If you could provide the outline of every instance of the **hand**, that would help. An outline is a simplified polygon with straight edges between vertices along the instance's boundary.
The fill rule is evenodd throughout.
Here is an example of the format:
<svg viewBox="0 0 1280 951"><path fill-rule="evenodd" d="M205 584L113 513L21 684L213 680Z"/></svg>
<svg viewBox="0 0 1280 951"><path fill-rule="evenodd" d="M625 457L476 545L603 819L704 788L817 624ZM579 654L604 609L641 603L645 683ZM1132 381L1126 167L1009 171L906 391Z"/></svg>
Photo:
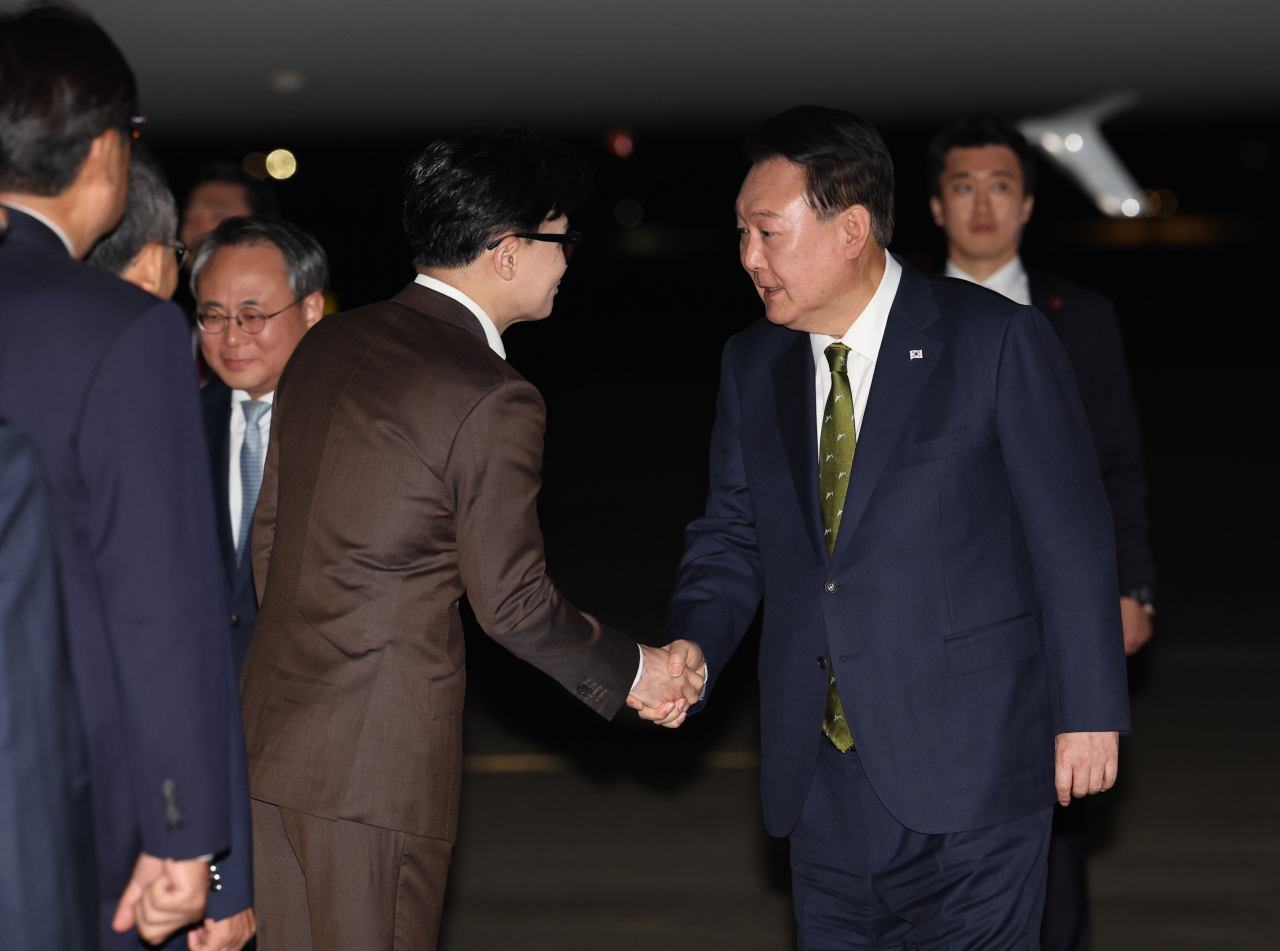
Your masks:
<svg viewBox="0 0 1280 951"><path fill-rule="evenodd" d="M700 648L693 642L678 640L661 649L640 646L644 660L641 678L627 700L627 705L636 710L642 718L670 728L678 727L686 718L688 709L697 702L706 676L706 665Z"/></svg>
<svg viewBox="0 0 1280 951"><path fill-rule="evenodd" d="M144 852L139 855L131 880L121 896L112 924L113 931L123 933L136 925L140 936L149 943L158 944L182 927L201 921L204 914L207 898L209 875L209 862L201 859L179 861L154 857Z"/></svg>
<svg viewBox="0 0 1280 951"><path fill-rule="evenodd" d="M1056 739L1055 780L1059 804L1068 806L1073 795L1078 798L1108 790L1113 786L1118 772L1118 732L1080 732L1059 734Z"/></svg>
<svg viewBox="0 0 1280 951"><path fill-rule="evenodd" d="M1131 656L1150 640L1153 634L1152 619L1143 606L1135 599L1122 596L1120 602L1125 656Z"/></svg>
<svg viewBox="0 0 1280 951"><path fill-rule="evenodd" d="M189 951L239 951L256 932L256 920L252 907L235 915L217 921L207 918L203 924L191 930L187 937Z"/></svg>

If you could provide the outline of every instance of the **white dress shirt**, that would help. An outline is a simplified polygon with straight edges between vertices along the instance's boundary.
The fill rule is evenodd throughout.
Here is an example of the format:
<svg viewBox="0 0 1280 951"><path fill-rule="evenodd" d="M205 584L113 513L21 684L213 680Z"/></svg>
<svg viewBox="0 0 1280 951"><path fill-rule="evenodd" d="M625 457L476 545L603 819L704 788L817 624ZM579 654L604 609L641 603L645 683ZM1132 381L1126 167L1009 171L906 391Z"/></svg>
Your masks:
<svg viewBox="0 0 1280 951"><path fill-rule="evenodd" d="M415 281L419 284L453 299L464 305L476 317L484 331L488 346L505 361L506 353L501 338L495 324L486 312L473 300L467 295L451 285L423 274L418 274ZM643 650L638 646L640 661L631 689L635 688L642 676L644 667ZM244 423L241 417L241 430L243 434ZM706 667L704 663L703 671L705 675ZM702 693L705 697L705 684ZM266 416L271 415L269 410Z"/></svg>
<svg viewBox="0 0 1280 951"><path fill-rule="evenodd" d="M1031 302L1028 277L1019 255L1015 255L1010 261L984 280L980 281L961 269L949 259L946 264L945 271L946 276L965 280L979 284L1002 295L1016 303L1029 306Z"/></svg>
<svg viewBox="0 0 1280 951"><path fill-rule="evenodd" d="M504 360L507 358L503 342L494 322L484 310L466 294L451 285L423 274L418 274L415 282L455 300L467 307L480 323L485 335L486 340L491 350Z"/></svg>
<svg viewBox="0 0 1280 951"><path fill-rule="evenodd" d="M860 436L864 413L887 320L901 279L902 267L891 254L886 254L886 267L880 283L874 295L843 336L839 338L821 334L809 334L815 369L815 419L819 457L821 453L821 431L825 408L831 389L831 369L825 354L826 348L837 341L850 348L846 364L854 405L855 436Z"/></svg>
<svg viewBox="0 0 1280 951"><path fill-rule="evenodd" d="M247 391L236 389L231 392L230 443L228 477L228 500L233 547L238 548L243 493L240 472L240 454L244 442L247 426L240 404L253 399ZM274 391L258 398L269 406L260 418L259 425L264 438L269 435Z"/></svg>
<svg viewBox="0 0 1280 951"><path fill-rule="evenodd" d="M61 241L71 257L76 258L74 246L63 229L45 215L35 210L13 201L6 201L1 204L29 215L48 227Z"/></svg>

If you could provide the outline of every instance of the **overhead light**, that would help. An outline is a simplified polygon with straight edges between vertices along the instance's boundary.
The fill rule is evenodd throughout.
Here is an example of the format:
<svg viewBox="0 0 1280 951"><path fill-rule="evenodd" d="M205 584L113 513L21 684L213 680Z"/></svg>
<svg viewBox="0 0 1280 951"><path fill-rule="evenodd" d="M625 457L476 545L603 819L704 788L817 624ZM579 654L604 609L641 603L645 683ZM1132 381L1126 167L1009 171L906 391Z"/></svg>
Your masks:
<svg viewBox="0 0 1280 951"><path fill-rule="evenodd" d="M1127 217L1135 217L1139 215L1143 209L1143 204L1137 198L1128 198L1121 203L1121 211Z"/></svg>
<svg viewBox="0 0 1280 951"><path fill-rule="evenodd" d="M287 179L294 175L297 169L297 162L295 156L289 151L285 149L277 149L266 155L265 164L267 173L273 178L279 180Z"/></svg>
<svg viewBox="0 0 1280 951"><path fill-rule="evenodd" d="M281 69L272 73L269 81L271 89L276 92L286 94L298 92L305 86L305 78L302 73L291 69Z"/></svg>
<svg viewBox="0 0 1280 951"><path fill-rule="evenodd" d="M1063 140L1063 144L1068 151L1073 152L1078 152L1083 147L1084 141L1083 137L1077 133L1070 133Z"/></svg>

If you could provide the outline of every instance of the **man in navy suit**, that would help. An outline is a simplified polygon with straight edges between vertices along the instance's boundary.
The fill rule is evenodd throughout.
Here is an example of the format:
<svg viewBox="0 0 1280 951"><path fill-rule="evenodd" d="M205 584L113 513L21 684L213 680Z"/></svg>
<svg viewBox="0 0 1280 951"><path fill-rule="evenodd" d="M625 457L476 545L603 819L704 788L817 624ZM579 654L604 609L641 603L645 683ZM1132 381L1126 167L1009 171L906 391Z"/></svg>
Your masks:
<svg viewBox="0 0 1280 951"><path fill-rule="evenodd" d="M711 452L711 488L706 515L690 524L667 633L699 642L709 663L711 688L764 599L764 624L760 652L763 799L769 832L790 836L796 918L802 950L890 947L1001 949L1037 947L1052 804L1110 788L1118 766L1118 734L1129 727L1113 541L1107 504L1069 363L1042 315L968 283L921 275L884 252L892 233L893 165L875 128L848 112L801 106L766 122L748 148L753 163L737 201L741 259L765 305L765 316L726 344Z"/></svg>
<svg viewBox="0 0 1280 951"><path fill-rule="evenodd" d="M89 782L82 723L72 681L60 603L48 511L34 447L27 436L0 419L0 738L0 928L6 951L93 951L97 946L97 906L93 870L93 842Z"/></svg>
<svg viewBox="0 0 1280 951"><path fill-rule="evenodd" d="M34 440L49 504L73 673L87 734L96 846L101 943L107 948L136 948L139 935L152 943L206 916L221 918L251 903L249 856L239 856L242 871L210 896L210 860L230 848L235 823L248 814L243 744L229 649L221 628L223 608L213 514L185 321L178 308L79 260L120 219L125 205L130 146L138 127L134 75L109 37L86 16L64 9L35 7L0 19L0 197L10 224L0 251L0 413Z"/></svg>
<svg viewBox="0 0 1280 951"><path fill-rule="evenodd" d="M251 562L249 539L261 479L275 389L285 365L299 340L324 314L323 292L328 280L327 257L316 240L289 223L261 218L229 218L202 239L193 262L191 285L197 304L196 316L202 354L216 377L200 391L212 473L213 493L229 606L228 627L237 674L241 668L254 628L258 607Z"/></svg>
<svg viewBox="0 0 1280 951"><path fill-rule="evenodd" d="M1034 207L1036 170L1030 146L1011 122L981 115L964 118L939 131L928 148L931 213L949 242L946 275L978 283L1020 304L1032 304L1049 320L1071 363L1089 423L1112 515L1118 560L1119 601L1127 656L1137 652L1152 635L1154 568L1149 541L1141 431L1114 305L1107 297L1042 271L1025 269L1019 253L1020 238ZM1089 923L1085 813L1079 805L1056 810L1050 848L1048 890L1041 939L1046 951L1088 951Z"/></svg>

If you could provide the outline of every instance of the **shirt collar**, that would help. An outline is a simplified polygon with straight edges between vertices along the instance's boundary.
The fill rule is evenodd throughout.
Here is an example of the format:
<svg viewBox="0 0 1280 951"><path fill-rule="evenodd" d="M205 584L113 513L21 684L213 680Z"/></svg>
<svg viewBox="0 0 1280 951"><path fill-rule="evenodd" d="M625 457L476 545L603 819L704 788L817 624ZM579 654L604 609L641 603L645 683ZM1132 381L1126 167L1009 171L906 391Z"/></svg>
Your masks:
<svg viewBox="0 0 1280 951"><path fill-rule="evenodd" d="M1028 277L1019 255L1015 255L1012 259L983 281L979 281L956 265L948 258L945 269L946 276L966 280L980 285L1001 294L1016 303L1030 304Z"/></svg>
<svg viewBox="0 0 1280 951"><path fill-rule="evenodd" d="M74 246L63 229L47 216L16 201L9 200L2 203L6 206L17 210L32 217L51 230L60 240L71 257L76 258Z"/></svg>
<svg viewBox="0 0 1280 951"><path fill-rule="evenodd" d="M246 391L238 389L232 389L231 398L233 405L253 399ZM273 405L274 390L257 398L260 401Z"/></svg>
<svg viewBox="0 0 1280 951"><path fill-rule="evenodd" d="M889 315L902 275L902 267L892 254L886 254L886 264L884 273L875 294L844 335L840 338L819 334L809 334L816 364L821 368L826 366L824 352L831 343L840 342L872 363L876 362Z"/></svg>
<svg viewBox="0 0 1280 951"><path fill-rule="evenodd" d="M479 321L484 332L486 340L491 350L505 361L507 357L501 337L494 323L487 313L473 300L460 290L442 281L420 273L415 277L415 282L463 304Z"/></svg>

